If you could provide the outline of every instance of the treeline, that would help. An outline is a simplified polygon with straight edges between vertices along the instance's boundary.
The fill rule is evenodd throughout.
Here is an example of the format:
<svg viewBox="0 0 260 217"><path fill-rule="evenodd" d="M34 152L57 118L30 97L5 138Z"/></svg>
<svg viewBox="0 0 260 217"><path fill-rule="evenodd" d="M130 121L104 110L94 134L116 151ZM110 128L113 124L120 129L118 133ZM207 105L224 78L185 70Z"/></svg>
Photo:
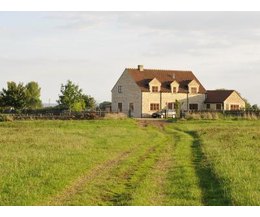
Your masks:
<svg viewBox="0 0 260 217"><path fill-rule="evenodd" d="M3 88L0 92L0 111L8 110L10 111L15 110L13 111L36 110L42 109L43 105L40 98L41 94L41 89L38 83L34 81L32 81L26 84L21 83L17 83L13 82L7 82L7 88ZM55 108L62 110L66 110L70 112L78 112L83 111L89 109L96 109L96 102L94 98L89 95L83 93L83 90L77 85L72 82L73 81L68 80L66 84L62 84L60 90L59 100L57 100L58 105Z"/></svg>

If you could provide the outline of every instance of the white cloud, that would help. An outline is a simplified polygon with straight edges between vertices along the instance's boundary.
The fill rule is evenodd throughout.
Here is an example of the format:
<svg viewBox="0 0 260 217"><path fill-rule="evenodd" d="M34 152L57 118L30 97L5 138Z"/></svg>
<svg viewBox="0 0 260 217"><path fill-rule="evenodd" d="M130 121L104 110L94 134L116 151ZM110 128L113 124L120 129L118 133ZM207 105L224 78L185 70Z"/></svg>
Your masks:
<svg viewBox="0 0 260 217"><path fill-rule="evenodd" d="M138 64L144 64L145 68L188 69L194 71L205 87L210 89L221 87L237 89L252 102L260 104L260 97L254 93L258 84L260 67L260 12L254 12L123 12L63 12L17 13L13 12L9 19L0 19L0 62L1 86L5 85L5 81L15 79L24 80L37 79L43 86L42 90L44 100L57 97L60 83L70 79L79 83L87 92L100 100L109 100L111 89L125 67L134 67ZM246 85L243 84L246 79Z"/></svg>

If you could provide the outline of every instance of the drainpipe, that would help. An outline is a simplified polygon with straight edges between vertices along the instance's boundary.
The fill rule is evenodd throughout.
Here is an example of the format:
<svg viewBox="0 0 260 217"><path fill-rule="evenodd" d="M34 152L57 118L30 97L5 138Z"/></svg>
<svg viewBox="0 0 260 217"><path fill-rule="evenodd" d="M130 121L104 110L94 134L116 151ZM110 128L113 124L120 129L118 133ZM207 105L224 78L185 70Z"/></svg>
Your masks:
<svg viewBox="0 0 260 217"><path fill-rule="evenodd" d="M187 112L189 112L189 98L188 97L189 91L187 89Z"/></svg>
<svg viewBox="0 0 260 217"><path fill-rule="evenodd" d="M141 119L142 117L142 113L143 107L142 109L143 105L142 92L141 90L141 103L140 101L141 107Z"/></svg>
<svg viewBox="0 0 260 217"><path fill-rule="evenodd" d="M160 89L160 110L162 110L162 93Z"/></svg>

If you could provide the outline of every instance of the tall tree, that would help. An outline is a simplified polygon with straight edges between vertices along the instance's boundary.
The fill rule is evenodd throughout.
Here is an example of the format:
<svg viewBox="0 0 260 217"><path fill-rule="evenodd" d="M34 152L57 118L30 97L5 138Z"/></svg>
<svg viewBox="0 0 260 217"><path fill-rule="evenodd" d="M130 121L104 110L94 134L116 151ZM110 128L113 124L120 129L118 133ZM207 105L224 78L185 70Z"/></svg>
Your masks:
<svg viewBox="0 0 260 217"><path fill-rule="evenodd" d="M56 102L60 103L58 104L64 108L69 110L69 112L74 111L83 111L85 108L85 103L83 98L82 89L80 89L78 85L75 84L71 81L69 79L65 85L62 84L61 87L60 92L61 90L61 95L59 95L59 100Z"/></svg>
<svg viewBox="0 0 260 217"><path fill-rule="evenodd" d="M260 109L257 104L253 104L255 105L252 105L252 110L255 111L259 111Z"/></svg>
<svg viewBox="0 0 260 217"><path fill-rule="evenodd" d="M85 95L84 93L83 98L87 109L95 109L96 105L96 102L94 98L89 95Z"/></svg>
<svg viewBox="0 0 260 217"><path fill-rule="evenodd" d="M40 95L41 89L38 84L37 82L31 81L25 86L26 102L26 107L30 109L35 109L40 108L42 107L42 103L40 99Z"/></svg>
<svg viewBox="0 0 260 217"><path fill-rule="evenodd" d="M4 89L3 87L1 94L1 103L3 107L12 107L16 109L24 109L26 106L26 96L25 89L26 89L23 84L23 83L16 84L16 83L12 81L13 82L7 82L7 89Z"/></svg>
<svg viewBox="0 0 260 217"><path fill-rule="evenodd" d="M246 98L243 98L243 99L245 102L245 110L250 110L251 109L251 105Z"/></svg>

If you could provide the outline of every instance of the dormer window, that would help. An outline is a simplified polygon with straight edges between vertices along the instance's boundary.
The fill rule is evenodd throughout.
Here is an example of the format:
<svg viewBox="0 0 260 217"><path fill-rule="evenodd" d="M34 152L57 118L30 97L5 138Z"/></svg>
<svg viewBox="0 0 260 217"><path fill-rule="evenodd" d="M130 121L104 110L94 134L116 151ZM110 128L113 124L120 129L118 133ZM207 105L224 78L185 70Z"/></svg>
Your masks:
<svg viewBox="0 0 260 217"><path fill-rule="evenodd" d="M179 89L179 83L175 80L170 84L171 88L171 92L174 93L178 93Z"/></svg>
<svg viewBox="0 0 260 217"><path fill-rule="evenodd" d="M198 82L196 80L192 80L188 85L189 90L188 88L189 93L193 94L197 94L199 91L199 86L200 86Z"/></svg>
<svg viewBox="0 0 260 217"><path fill-rule="evenodd" d="M159 92L159 90L158 86L152 86L152 92Z"/></svg>
<svg viewBox="0 0 260 217"><path fill-rule="evenodd" d="M149 88L150 92L152 92L157 93L161 91L161 82L155 78L153 79L149 82Z"/></svg>
<svg viewBox="0 0 260 217"><path fill-rule="evenodd" d="M196 94L197 92L197 87L191 87L191 92L192 94Z"/></svg>

